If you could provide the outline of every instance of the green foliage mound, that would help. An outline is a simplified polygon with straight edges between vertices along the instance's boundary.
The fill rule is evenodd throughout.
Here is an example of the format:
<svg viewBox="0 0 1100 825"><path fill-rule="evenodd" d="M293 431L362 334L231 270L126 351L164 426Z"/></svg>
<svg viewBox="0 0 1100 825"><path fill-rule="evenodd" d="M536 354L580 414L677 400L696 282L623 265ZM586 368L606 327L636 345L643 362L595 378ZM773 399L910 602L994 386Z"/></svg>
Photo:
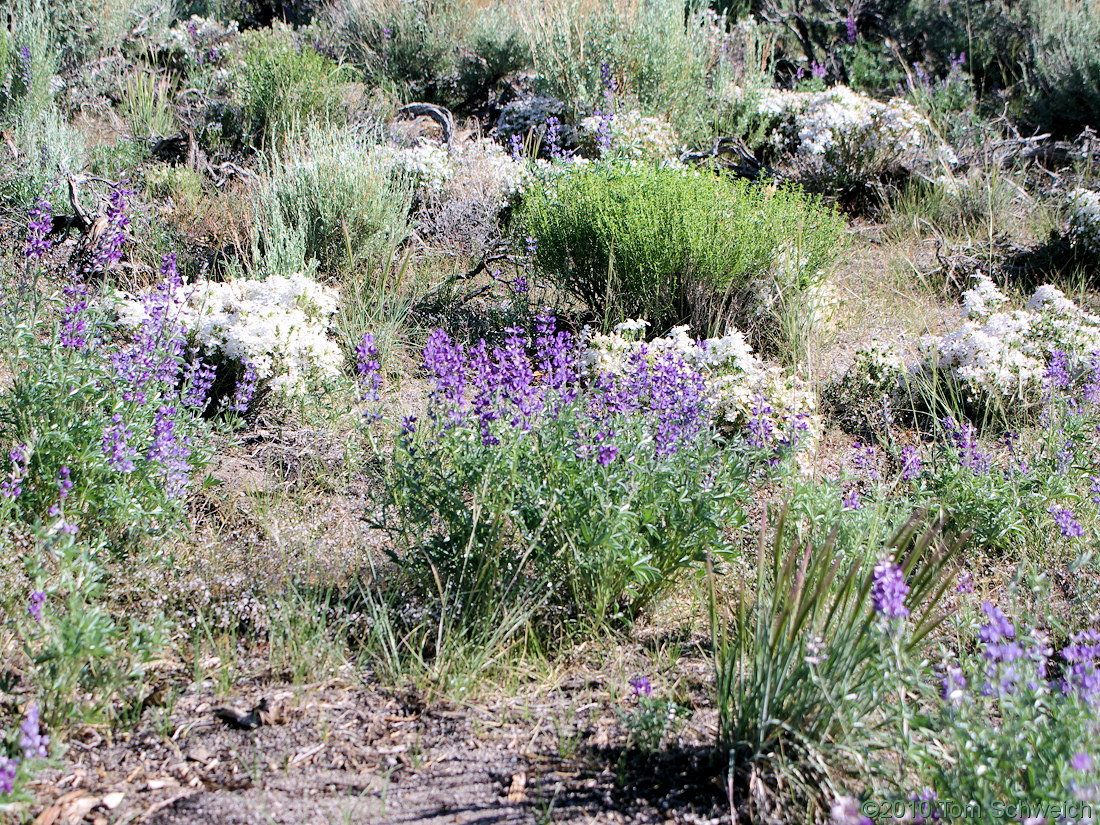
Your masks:
<svg viewBox="0 0 1100 825"><path fill-rule="evenodd" d="M844 219L796 188L757 184L707 172L617 164L580 166L532 188L523 208L521 229L534 240L534 263L557 279L560 286L595 310L607 326L625 318L647 318L656 330L688 322L699 331L718 329L751 302L751 288L769 284L786 305L818 283L838 251Z"/></svg>

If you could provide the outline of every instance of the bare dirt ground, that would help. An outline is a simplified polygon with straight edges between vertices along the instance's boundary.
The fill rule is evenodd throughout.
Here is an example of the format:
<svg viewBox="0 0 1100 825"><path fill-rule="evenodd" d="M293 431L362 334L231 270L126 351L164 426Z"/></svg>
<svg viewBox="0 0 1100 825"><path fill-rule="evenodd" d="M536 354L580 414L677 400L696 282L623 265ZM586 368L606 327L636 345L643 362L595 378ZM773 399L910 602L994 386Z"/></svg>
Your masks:
<svg viewBox="0 0 1100 825"><path fill-rule="evenodd" d="M162 714L145 714L152 722L109 741L91 727L74 736L64 769L40 775L36 781L42 805L36 824L119 823L242 825L281 823L489 823L600 822L619 823L708 822L730 817L713 752L713 718L700 685L691 694L697 712L666 751L646 757L623 751L624 736L616 710L628 708L632 697L587 667L577 667L553 685L542 684L518 695L465 704L386 692L351 680L280 688L269 685L235 691L230 704L247 710L265 698L269 709L254 730L234 729L214 716L218 703L209 684L197 684ZM680 661L678 673L706 675L705 661Z"/></svg>

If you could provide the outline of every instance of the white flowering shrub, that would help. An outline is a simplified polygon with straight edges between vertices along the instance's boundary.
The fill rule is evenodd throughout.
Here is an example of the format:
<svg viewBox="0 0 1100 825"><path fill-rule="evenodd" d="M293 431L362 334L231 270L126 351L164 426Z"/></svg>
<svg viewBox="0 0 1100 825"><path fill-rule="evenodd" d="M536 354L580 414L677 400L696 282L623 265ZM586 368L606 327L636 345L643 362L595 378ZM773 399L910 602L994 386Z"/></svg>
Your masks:
<svg viewBox="0 0 1100 825"><path fill-rule="evenodd" d="M494 181L502 205L523 188L530 176L527 162L513 158L495 141L479 140L474 142L457 144L449 150L443 146L425 140L411 147L397 147L386 143L371 149L372 160L412 180L415 186L431 193L441 193L447 190L452 182L460 187L473 177L483 177Z"/></svg>
<svg viewBox="0 0 1100 825"><path fill-rule="evenodd" d="M723 336L697 341L690 336L687 325L673 328L667 336L646 342L639 340L647 322L631 320L617 325L611 334L590 334L581 360L589 374L596 375L603 372L618 375L622 373L631 355L643 347L651 358L663 352L674 352L703 375L711 397L716 421L732 430L749 430L755 435L797 432L800 447L812 446L821 432L815 394L807 383L797 376L776 366L765 364L753 351L740 330L731 327Z"/></svg>
<svg viewBox="0 0 1100 825"><path fill-rule="evenodd" d="M939 138L935 136L927 119L906 101L895 98L885 104L841 85L822 91L795 91L769 90L758 96L756 104L758 116L767 121L767 140L773 150L779 153L789 153L820 166L823 172L857 180L867 180L894 169L914 169L943 163L952 164L956 159L952 150Z"/></svg>
<svg viewBox="0 0 1100 825"><path fill-rule="evenodd" d="M337 309L337 293L299 274L287 277L273 276L265 280L237 280L227 283L204 281L182 286L171 311L206 357L218 357L253 367L258 379L274 390L292 395L304 393L312 380L337 378L343 362L342 350L329 335L330 322ZM120 325L136 328L145 318L145 306L139 298L122 295L115 300Z"/></svg>
<svg viewBox="0 0 1100 825"><path fill-rule="evenodd" d="M1009 298L985 274L978 274L972 288L963 293L962 322L958 328L943 336L925 336L920 343L922 358L913 370L927 376L935 373L942 379L946 379L968 404L978 404L1033 401L1042 390L1044 377L1052 352L1065 353L1067 367L1078 369L1087 364L1094 352L1100 351L1100 318L1084 311L1052 285L1039 286L1023 309L1011 309Z"/></svg>
<svg viewBox="0 0 1100 825"><path fill-rule="evenodd" d="M416 191L418 206L415 219L422 236L441 245L476 257L501 236L497 216L530 182L532 165L524 159L514 158L497 143L489 139L458 143L449 149L429 143L403 148L386 145L376 146L371 153L371 162L390 171L394 177L411 181Z"/></svg>
<svg viewBox="0 0 1100 825"><path fill-rule="evenodd" d="M620 159L666 161L679 159L680 149L676 133L671 123L658 117L642 115L638 110L628 110L612 114L596 114L585 119L579 124L581 143L591 150L595 150L602 159Z"/></svg>
<svg viewBox="0 0 1100 825"><path fill-rule="evenodd" d="M183 54L200 65L211 60L210 49L216 49L217 42L231 38L239 33L238 21L231 20L223 24L211 18L207 18L193 14L188 20L177 21L167 32L163 44L167 50Z"/></svg>
<svg viewBox="0 0 1100 825"><path fill-rule="evenodd" d="M1100 257L1100 192L1079 188L1072 191L1068 197L1069 225L1069 236L1074 245L1091 256Z"/></svg>
<svg viewBox="0 0 1100 825"><path fill-rule="evenodd" d="M823 404L837 421L850 432L869 435L886 431L896 420L896 403L905 378L905 369L899 353L891 346L874 342L868 347L857 351L850 367L838 378L830 383L823 392Z"/></svg>
<svg viewBox="0 0 1100 825"><path fill-rule="evenodd" d="M423 187L437 191L441 190L445 182L453 176L454 168L447 150L443 147L433 143L425 142L412 147L400 148L388 145L380 145L373 150L372 156L390 169L411 179L417 187Z"/></svg>

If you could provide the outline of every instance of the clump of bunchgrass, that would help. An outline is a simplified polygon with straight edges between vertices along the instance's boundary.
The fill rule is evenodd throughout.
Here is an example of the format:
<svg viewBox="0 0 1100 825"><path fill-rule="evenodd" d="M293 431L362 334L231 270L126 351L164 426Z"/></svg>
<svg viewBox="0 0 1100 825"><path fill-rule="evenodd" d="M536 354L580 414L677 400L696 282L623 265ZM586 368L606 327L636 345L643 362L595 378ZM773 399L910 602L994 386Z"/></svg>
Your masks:
<svg viewBox="0 0 1100 825"><path fill-rule="evenodd" d="M881 559L869 552L873 541L864 530L844 530L843 522L858 521L866 527L866 512L857 507L834 513L825 525L799 524L799 509L779 511L771 541L762 530L754 581L740 584L728 612L718 604L712 588L710 609L716 669L716 700L719 711L719 744L729 750L731 805L765 813L778 803L824 813L849 779L866 769L857 754L880 755L893 746L876 711L895 688L878 664L883 647L911 650L942 620L936 608L948 585L944 573L959 545L943 543L942 522L916 514L884 542ZM878 530L886 526L881 514L876 514Z"/></svg>

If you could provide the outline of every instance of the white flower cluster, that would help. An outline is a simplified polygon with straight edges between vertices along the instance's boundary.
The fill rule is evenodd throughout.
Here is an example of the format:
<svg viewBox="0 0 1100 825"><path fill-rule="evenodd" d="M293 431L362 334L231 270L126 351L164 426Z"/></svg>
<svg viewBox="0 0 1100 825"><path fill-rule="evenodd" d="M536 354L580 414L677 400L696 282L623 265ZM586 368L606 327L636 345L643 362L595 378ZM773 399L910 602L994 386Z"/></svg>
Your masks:
<svg viewBox="0 0 1100 825"><path fill-rule="evenodd" d="M406 175L414 181L416 186L424 186L432 190L439 191L443 185L454 173L453 165L446 149L437 144L426 141L411 147L399 148L388 145L379 145L372 154L373 158L397 172Z"/></svg>
<svg viewBox="0 0 1100 825"><path fill-rule="evenodd" d="M635 339L648 323L641 321L628 321L618 325L611 335L590 334L582 359L583 366L591 374L606 372L620 375L630 355L644 345L651 357L671 350L701 372L711 393L717 420L738 430L746 427L756 414L761 398L770 410L763 416L772 432L785 433L801 419L808 427L799 444L805 447L813 444L820 433L820 419L817 413L815 394L804 381L778 367L765 365L753 352L741 331L732 328L723 336L698 342L691 338L687 326L675 327L667 336L644 343Z"/></svg>
<svg viewBox="0 0 1100 825"><path fill-rule="evenodd" d="M424 187L434 193L440 193L453 186L463 189L471 178L492 181L494 188L498 190L502 205L513 195L521 191L530 179L530 171L526 162L516 161L495 141L479 140L473 142L458 144L449 151L443 146L426 141L412 147L399 148L388 144L376 146L371 153L371 158L383 166L410 177L416 187Z"/></svg>
<svg viewBox="0 0 1100 825"><path fill-rule="evenodd" d="M935 137L927 120L909 102L896 98L885 104L843 86L835 86L823 92L766 90L756 103L758 114L771 121L770 138L776 150L792 152L801 157L820 160L827 169L861 176L878 173L894 166L913 168L932 159L940 159L950 164L956 161L954 153L943 141Z"/></svg>
<svg viewBox="0 0 1100 825"><path fill-rule="evenodd" d="M1070 214L1069 225L1069 235L1074 244L1082 248L1090 254L1100 258L1100 192L1079 188L1072 191L1067 199Z"/></svg>
<svg viewBox="0 0 1100 825"><path fill-rule="evenodd" d="M170 51L181 51L188 54L192 54L203 45L238 33L238 22L232 20L224 25L216 20L202 17L198 15L192 15L188 21L179 21L168 30L164 45Z"/></svg>
<svg viewBox="0 0 1100 825"><path fill-rule="evenodd" d="M856 431L870 427L876 431L887 428L895 422L894 404L904 387L905 369L902 358L893 345L873 341L867 347L856 350L852 363L842 375L824 387L823 400L835 416L845 427Z"/></svg>
<svg viewBox="0 0 1100 825"><path fill-rule="evenodd" d="M336 291L320 285L303 275L296 274L289 277L273 276L263 281L242 279L226 283L202 281L177 288L170 312L210 357L216 355L253 366L259 379L268 381L271 388L289 394L299 394L307 390L311 379L338 377L344 357L339 347L328 335L330 322L337 309ZM144 303L138 298L122 294L115 300L120 324L127 327L136 327L147 317Z"/></svg>
<svg viewBox="0 0 1100 825"><path fill-rule="evenodd" d="M666 161L678 159L680 152L676 134L671 124L660 118L642 115L638 110L629 110L610 115L594 115L581 121L580 126L582 140L598 149L600 157L604 159L613 158ZM605 139L610 142L610 147L600 145L601 129L609 129Z"/></svg>
<svg viewBox="0 0 1100 825"><path fill-rule="evenodd" d="M925 336L920 343L922 358L914 368L922 372L937 370L960 386L971 403L994 398L1028 400L1040 390L1050 353L1055 350L1063 351L1071 361L1086 362L1093 352L1100 351L1100 318L1085 312L1055 287L1048 285L1039 286L1024 309L1009 309L1009 300L986 275L978 274L973 287L964 293L962 323L957 329L943 336Z"/></svg>

